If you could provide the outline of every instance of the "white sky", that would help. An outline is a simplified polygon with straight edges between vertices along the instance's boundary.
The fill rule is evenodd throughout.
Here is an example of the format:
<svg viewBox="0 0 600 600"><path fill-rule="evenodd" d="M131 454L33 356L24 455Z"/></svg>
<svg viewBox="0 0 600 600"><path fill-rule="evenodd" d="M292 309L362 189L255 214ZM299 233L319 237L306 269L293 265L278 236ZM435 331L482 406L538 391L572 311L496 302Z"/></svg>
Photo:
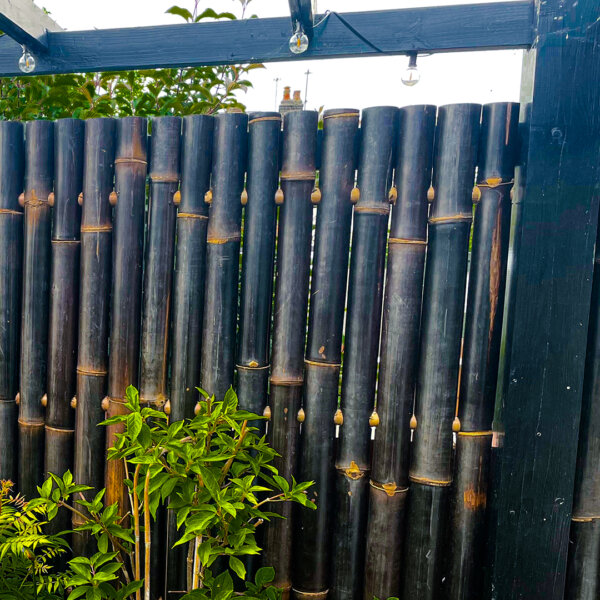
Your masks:
<svg viewBox="0 0 600 600"><path fill-rule="evenodd" d="M407 64L406 57L379 57L274 63L268 64L266 69L251 71L251 77L254 87L240 98L249 110L273 110L275 106L275 78L279 78L278 101L284 84L301 90L303 99L306 80L305 71L310 70L307 108L334 107L361 108L374 105L403 105L423 103L442 104L458 102L472 102L519 101L522 51L507 51L456 53L441 54L419 58L418 64L421 75L421 83L409 89L401 83L400 77ZM46 7L53 17L63 28L73 30L156 25L182 22L180 18L164 13L168 8L175 4L192 9L195 0L35 0L36 4ZM346 12L462 3L450 0L318 0L318 10L321 14L327 10ZM246 12L262 17L289 16L288 0L251 0ZM241 0L200 0L200 6L241 14Z"/></svg>

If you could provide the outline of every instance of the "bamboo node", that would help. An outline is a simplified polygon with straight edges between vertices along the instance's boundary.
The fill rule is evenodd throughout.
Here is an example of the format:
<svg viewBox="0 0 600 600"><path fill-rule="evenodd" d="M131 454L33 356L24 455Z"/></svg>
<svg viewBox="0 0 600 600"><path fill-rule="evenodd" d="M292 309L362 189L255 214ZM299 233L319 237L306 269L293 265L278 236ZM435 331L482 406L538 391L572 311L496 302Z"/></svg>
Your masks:
<svg viewBox="0 0 600 600"><path fill-rule="evenodd" d="M82 191L78 196L78 202L79 206L82 206L83 204L84 196Z"/></svg>
<svg viewBox="0 0 600 600"><path fill-rule="evenodd" d="M427 199L429 202L433 202L435 197L435 192L433 186L430 186L427 192Z"/></svg>
<svg viewBox="0 0 600 600"><path fill-rule="evenodd" d="M394 496L396 491L396 487L395 483L387 483L382 485L383 490L385 491L388 496L392 497Z"/></svg>
<svg viewBox="0 0 600 600"><path fill-rule="evenodd" d="M173 203L175 206L179 206L181 202L181 194L180 190L177 190L173 195Z"/></svg>
<svg viewBox="0 0 600 600"><path fill-rule="evenodd" d="M389 191L388 195L388 199L390 203L390 204L395 205L398 197L398 192L396 187L392 186Z"/></svg>
<svg viewBox="0 0 600 600"><path fill-rule="evenodd" d="M20 393L19 391L16 395L15 399L15 403L16 405L20 405Z"/></svg>
<svg viewBox="0 0 600 600"><path fill-rule="evenodd" d="M164 411L166 415L170 415L171 413L171 404L170 400L167 400L164 406Z"/></svg>
<svg viewBox="0 0 600 600"><path fill-rule="evenodd" d="M70 402L70 405L72 409L76 409L77 403L77 397L75 396L74 395Z"/></svg>
<svg viewBox="0 0 600 600"><path fill-rule="evenodd" d="M25 197L24 193L21 193L18 197L18 202L21 207L24 207L25 203Z"/></svg>
<svg viewBox="0 0 600 600"><path fill-rule="evenodd" d="M258 362L253 360L253 361L250 362L248 366L254 368L259 366L259 364Z"/></svg>
<svg viewBox="0 0 600 600"><path fill-rule="evenodd" d="M415 414L413 414L410 420L410 429L415 430L416 430L418 422L417 421Z"/></svg>
<svg viewBox="0 0 600 600"><path fill-rule="evenodd" d="M311 204L316 205L320 203L322 196L320 189L316 186L315 188L311 194Z"/></svg>
<svg viewBox="0 0 600 600"><path fill-rule="evenodd" d="M352 190L350 200L353 205L356 205L360 199L360 190L359 188L355 186Z"/></svg>
<svg viewBox="0 0 600 600"><path fill-rule="evenodd" d="M284 195L283 191L280 186L276 192L275 195L275 201L276 205L282 205L284 202Z"/></svg>
<svg viewBox="0 0 600 600"><path fill-rule="evenodd" d="M377 427L380 423L380 419L378 413L374 409L369 419L369 423L370 427Z"/></svg>
<svg viewBox="0 0 600 600"><path fill-rule="evenodd" d="M248 193L246 189L245 188L242 192L241 197L241 204L242 206L246 206L248 202Z"/></svg>
<svg viewBox="0 0 600 600"><path fill-rule="evenodd" d="M297 415L297 419L299 423L303 423L304 422L306 417L305 412L303 408L300 408Z"/></svg>
<svg viewBox="0 0 600 600"><path fill-rule="evenodd" d="M46 407L48 402L47 394L44 394L41 399L41 405L44 407Z"/></svg>
<svg viewBox="0 0 600 600"><path fill-rule="evenodd" d="M206 204L212 204L213 198L213 193L211 189L209 189L205 194L204 200Z"/></svg>
<svg viewBox="0 0 600 600"><path fill-rule="evenodd" d="M500 177L492 177L487 179L484 183L491 187L491 188L496 187L502 183L502 178Z"/></svg>
<svg viewBox="0 0 600 600"><path fill-rule="evenodd" d="M110 193L109 198L109 204L114 207L117 203L118 197L117 193L114 190Z"/></svg>
<svg viewBox="0 0 600 600"><path fill-rule="evenodd" d="M49 206L53 207L54 206L55 196L54 192L50 192L48 196L48 202Z"/></svg>
<svg viewBox="0 0 600 600"><path fill-rule="evenodd" d="M364 476L364 472L360 470L358 466L355 461L351 461L351 463L349 467L345 469L345 473L350 479L354 480L358 480Z"/></svg>
<svg viewBox="0 0 600 600"><path fill-rule="evenodd" d="M109 398L107 397L106 397L102 400L101 404L101 407L105 412L109 410L110 402Z"/></svg>
<svg viewBox="0 0 600 600"><path fill-rule="evenodd" d="M339 426L343 425L343 415L342 410L338 408L335 414L334 415L334 424Z"/></svg>
<svg viewBox="0 0 600 600"><path fill-rule="evenodd" d="M456 433L460 432L461 428L461 424L460 419L456 416L453 421L452 426L452 430L455 434Z"/></svg>
<svg viewBox="0 0 600 600"><path fill-rule="evenodd" d="M270 406L266 405L263 411L263 417L264 417L268 420L270 420L272 415Z"/></svg>
<svg viewBox="0 0 600 600"><path fill-rule="evenodd" d="M481 190L477 185L473 187L472 198L472 202L476 204L481 200Z"/></svg>

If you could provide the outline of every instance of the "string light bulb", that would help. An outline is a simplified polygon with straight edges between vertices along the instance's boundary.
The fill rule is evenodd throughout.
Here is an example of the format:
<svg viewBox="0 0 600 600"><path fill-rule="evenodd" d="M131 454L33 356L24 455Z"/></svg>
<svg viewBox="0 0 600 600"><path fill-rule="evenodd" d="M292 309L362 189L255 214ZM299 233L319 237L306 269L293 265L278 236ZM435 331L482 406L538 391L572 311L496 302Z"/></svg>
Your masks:
<svg viewBox="0 0 600 600"><path fill-rule="evenodd" d="M298 25L297 29L290 39L289 44L290 51L294 54L299 54L304 53L308 49L309 45L309 40L307 36L302 29L300 25Z"/></svg>
<svg viewBox="0 0 600 600"><path fill-rule="evenodd" d="M36 62L34 56L29 52L25 46L22 46L23 52L18 62L18 66L20 70L24 73L28 74L34 71L36 66Z"/></svg>
<svg viewBox="0 0 600 600"><path fill-rule="evenodd" d="M410 87L414 86L419 83L420 79L420 73L417 67L417 54L412 52L409 56L409 63L407 68L402 75L401 80L404 85Z"/></svg>

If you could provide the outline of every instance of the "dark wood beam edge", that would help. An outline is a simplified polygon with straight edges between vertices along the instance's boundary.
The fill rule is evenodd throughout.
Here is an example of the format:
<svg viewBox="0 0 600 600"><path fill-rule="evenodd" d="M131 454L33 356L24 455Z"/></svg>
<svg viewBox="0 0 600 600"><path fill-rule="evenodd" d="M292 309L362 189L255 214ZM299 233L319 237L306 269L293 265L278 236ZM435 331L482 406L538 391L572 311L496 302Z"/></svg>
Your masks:
<svg viewBox="0 0 600 600"><path fill-rule="evenodd" d="M311 0L289 0L290 10L293 30L295 31L299 25L310 40L313 38L313 15L312 11Z"/></svg>
<svg viewBox="0 0 600 600"><path fill-rule="evenodd" d="M47 14L30 0L0 0L0 30L13 39L19 44L24 45L31 51L42 55L48 50L47 39L47 31L59 32L63 29Z"/></svg>
<svg viewBox="0 0 600 600"><path fill-rule="evenodd" d="M403 54L414 52L440 52L518 48L528 48L533 42L533 3L529 0L515 2L506 2L350 13L342 13L343 19L373 45L366 44L333 13L314 30L314 36L308 51L300 55L294 55L289 51L290 23L288 18L255 19L197 24L168 25L151 27L48 33L48 53L36 57L37 65L34 75L77 72L112 71L135 69L192 66ZM21 75L16 64L22 50L12 39L0 39L0 76Z"/></svg>
<svg viewBox="0 0 600 600"><path fill-rule="evenodd" d="M598 0L539 0L536 4L536 42L524 59L521 104L522 157L516 174L511 233L511 251L495 421L496 470L494 512L487 546L491 551L489 592L482 597L494 600L563 600L564 595L582 395L600 193L600 86L600 36Z"/></svg>

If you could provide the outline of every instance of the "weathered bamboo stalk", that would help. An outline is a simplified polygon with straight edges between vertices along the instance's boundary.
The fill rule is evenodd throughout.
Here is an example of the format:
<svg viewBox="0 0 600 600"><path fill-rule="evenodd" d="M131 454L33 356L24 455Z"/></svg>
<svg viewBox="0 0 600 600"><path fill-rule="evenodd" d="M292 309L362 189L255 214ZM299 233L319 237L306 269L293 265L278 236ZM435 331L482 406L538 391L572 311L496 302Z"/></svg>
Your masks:
<svg viewBox="0 0 600 600"><path fill-rule="evenodd" d="M295 523L293 585L295 599L326 598L329 586L333 504L335 484L334 470L335 412L337 407L349 256L350 233L352 214L351 194L355 177L359 111L352 109L327 110L324 114L322 157L319 180L319 191L314 193L318 202L307 342L304 371L305 375L303 401L304 420L299 453L299 480L315 481L309 492L310 498L317 504L317 511L298 510Z"/></svg>
<svg viewBox="0 0 600 600"><path fill-rule="evenodd" d="M392 195L392 218L388 244L388 256L381 340L377 406L378 427L374 443L371 475L365 573L365 599L399 597L403 538L408 482L410 431L409 423L413 408L418 356L424 269L427 239L428 190L431 182L432 157L436 107L428 105L401 108L399 116L399 139L395 175L395 190Z"/></svg>
<svg viewBox="0 0 600 600"><path fill-rule="evenodd" d="M20 331L21 299L21 275L23 244L23 210L18 200L23 190L24 162L24 141L22 124L17 122L1 121L0 126L0 317L3 325L0 329L0 420L0 479L17 482L17 429L18 408L15 400L19 385Z"/></svg>
<svg viewBox="0 0 600 600"><path fill-rule="evenodd" d="M54 123L54 154L55 158L54 193L50 195L50 203L53 209L51 285L50 294L48 347L48 375L46 399L45 452L45 475L52 473L61 476L68 470L73 473L75 412L71 406L71 401L76 391L77 342L80 252L80 229L81 211L78 200L82 191L84 122L77 119L61 119ZM49 532L59 532L70 528L71 513L63 508L49 525Z"/></svg>
<svg viewBox="0 0 600 600"><path fill-rule="evenodd" d="M181 181L179 194L175 194L178 207L177 221L176 252L173 298L170 417L172 422L193 417L198 395L196 388L200 385L200 359L206 271L206 241L208 221L208 206L204 200L210 184L214 121L213 116L201 115L183 117L181 156ZM168 538L167 587L169 596L180 597L186 589L186 557L187 551L185 546L172 547L177 538L176 517L169 512L167 534Z"/></svg>
<svg viewBox="0 0 600 600"><path fill-rule="evenodd" d="M212 172L212 188L207 194L207 200L211 203L207 235L207 250L206 285L201 361L201 387L221 401L232 384L234 376L238 294L239 261L241 234L242 195L246 165L248 116L242 113L226 113L218 115L215 119Z"/></svg>
<svg viewBox="0 0 600 600"><path fill-rule="evenodd" d="M115 168L115 186L116 192L114 216L113 255L108 393L104 405L109 417L124 413L125 392L128 385L138 385L143 251L145 196L147 161L147 120L140 117L127 117L117 121L117 138ZM120 513L125 509L124 468L122 461L109 461L106 465L105 477L106 485L106 501L110 504L118 501ZM112 447L115 434L119 431L118 426L112 425L107 428L107 447Z"/></svg>
<svg viewBox="0 0 600 600"><path fill-rule="evenodd" d="M140 401L162 411L167 401L168 348L176 217L176 207L174 196L178 188L181 121L180 117L160 117L152 120L150 179L150 194L148 216L148 229L145 253L142 330L141 339Z"/></svg>
<svg viewBox="0 0 600 600"><path fill-rule="evenodd" d="M281 185L281 190L275 195L279 202L283 201L279 216L277 254L277 264L269 406L271 414L268 436L270 443L281 456L274 463L282 476L289 480L296 467L299 425L297 418L302 396L304 351L306 330L312 224L312 212L311 195L315 180L317 127L318 114L313 111L295 111L284 116ZM284 519L274 518L266 525L263 564L275 568L274 585L283 589L283 600L289 599L291 589L292 509L288 503L273 505L272 510L282 515Z"/></svg>
<svg viewBox="0 0 600 600"><path fill-rule="evenodd" d="M205 195L209 188L212 159L214 117L205 115L193 115L183 117L181 161L181 181L178 201L177 228L177 242L174 282L173 320L171 370L171 420L176 421L193 417L198 395L196 388L200 383L200 357L204 303L206 263L206 235L208 223L208 206L205 202Z"/></svg>
<svg viewBox="0 0 600 600"><path fill-rule="evenodd" d="M273 283L273 277L277 207L273 200L278 184L281 117L278 113L253 113L249 121L249 150L245 201L244 234L237 364L237 392L241 408L261 415L267 402Z"/></svg>
<svg viewBox="0 0 600 600"><path fill-rule="evenodd" d="M517 138L519 107L515 102L484 105L483 112L478 167L474 223L460 383L458 421L454 426L458 431L453 482L450 492L450 514L443 597L450 599L477 599L483 597L483 559L486 542L485 529L493 419L506 279L511 205L510 198L518 147Z"/></svg>
<svg viewBox="0 0 600 600"><path fill-rule="evenodd" d="M36 486L42 483L44 469L44 410L42 399L46 390L49 293L50 287L51 237L51 209L47 199L52 190L54 167L54 123L49 121L31 121L26 124L26 170L23 202L25 210L23 279L20 372L19 415L19 464L18 475L19 491L29 498L36 494Z"/></svg>
<svg viewBox="0 0 600 600"><path fill-rule="evenodd" d="M433 185L435 196L429 217L428 252L425 278L419 366L417 380L415 417L418 423L412 448L404 559L403 598L435 599L440 590L448 493L452 478L452 426L456 405L470 227L472 219L472 196L479 135L481 106L472 104L456 104L440 107L439 112L434 157Z"/></svg>
<svg viewBox="0 0 600 600"><path fill-rule="evenodd" d="M584 378L582 411L579 432L579 441L575 483L575 490L572 521L571 525L565 600L596 600L600 595L600 427L600 404L598 400L600 392L600 229L596 244L590 318Z"/></svg>
<svg viewBox="0 0 600 600"><path fill-rule="evenodd" d="M145 254L140 366L140 401L154 409L170 411L167 397L168 391L168 353L171 299L176 220L175 194L179 183L179 166L181 118L169 116L153 119L150 156L150 193ZM151 586L154 597L165 597L167 556L166 535L166 513L159 509L152 527Z"/></svg>
<svg viewBox="0 0 600 600"><path fill-rule="evenodd" d="M394 147L397 139L398 127L398 109L393 107L374 107L363 110L358 173L358 189L360 196L354 210L354 215L345 336L344 365L342 378L341 407L343 414L338 455L336 459L336 490L337 504L334 517L333 565L331 598L338 600L358 599L362 598L370 463L370 416L374 405L382 305L387 229L390 209L388 195L392 181Z"/></svg>
<svg viewBox="0 0 600 600"><path fill-rule="evenodd" d="M114 187L114 173L116 120L108 118L89 119L85 123L85 143L81 227L81 241L77 375L75 443L75 481L92 487L95 491L88 493L88 499L104 487L105 456L105 428L97 426L104 418L102 402L107 393L109 316L112 254L112 208L110 202ZM88 532L74 535L73 543L75 553L79 555L93 553L95 543ZM73 525L81 524L78 515L73 515Z"/></svg>
<svg viewBox="0 0 600 600"><path fill-rule="evenodd" d="M242 203L245 207L240 302L240 316L236 360L237 380L236 387L240 408L261 415L267 403L270 353L275 243L277 216L277 206L273 200L278 187L282 117L279 113L261 112L249 114L248 160L246 188L242 195ZM261 560L259 555L248 555L244 561L248 579L252 580ZM257 427L264 433L265 421L252 421L251 426ZM262 545L261 537L263 532L262 528L257 531L257 544Z"/></svg>

